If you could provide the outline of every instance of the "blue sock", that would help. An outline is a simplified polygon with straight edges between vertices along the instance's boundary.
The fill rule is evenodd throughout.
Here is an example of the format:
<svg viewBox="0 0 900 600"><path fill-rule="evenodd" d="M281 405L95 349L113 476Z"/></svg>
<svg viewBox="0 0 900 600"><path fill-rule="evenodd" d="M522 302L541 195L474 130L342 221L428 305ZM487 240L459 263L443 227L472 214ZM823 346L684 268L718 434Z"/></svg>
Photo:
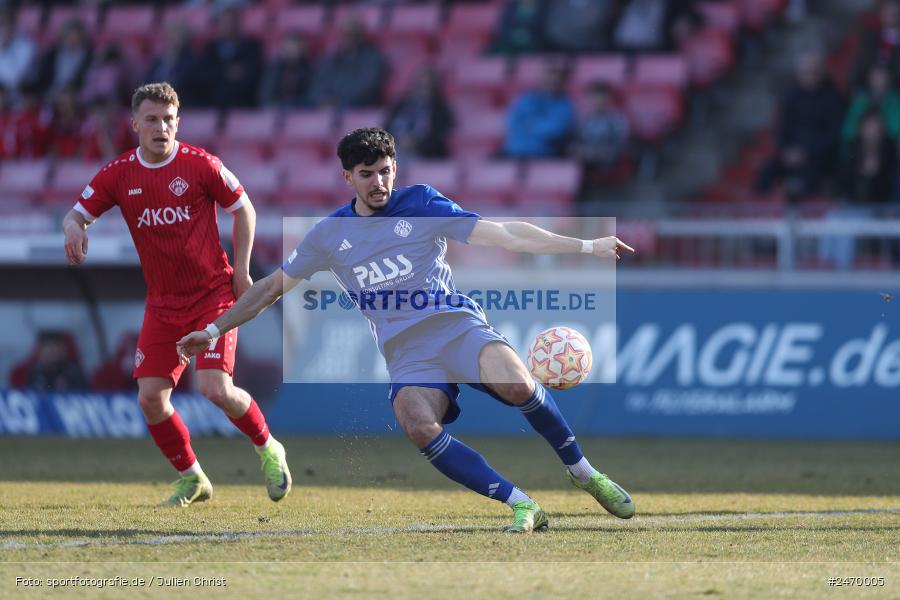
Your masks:
<svg viewBox="0 0 900 600"><path fill-rule="evenodd" d="M534 392L530 399L519 408L533 428L548 441L565 465L574 465L584 458L576 439L549 392L541 385L536 383Z"/></svg>
<svg viewBox="0 0 900 600"><path fill-rule="evenodd" d="M479 453L449 435L446 431L443 431L420 452L429 462L443 474L454 481L484 496L502 502L506 502L513 490L513 484L495 471Z"/></svg>

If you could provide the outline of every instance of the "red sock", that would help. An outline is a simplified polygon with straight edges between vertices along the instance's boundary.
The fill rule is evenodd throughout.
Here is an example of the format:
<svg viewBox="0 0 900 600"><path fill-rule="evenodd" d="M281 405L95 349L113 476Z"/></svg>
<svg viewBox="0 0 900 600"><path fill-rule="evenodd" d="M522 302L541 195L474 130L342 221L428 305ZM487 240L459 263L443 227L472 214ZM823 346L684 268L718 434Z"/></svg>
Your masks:
<svg viewBox="0 0 900 600"><path fill-rule="evenodd" d="M190 435L188 430L178 413L174 412L170 417L159 423L147 425L150 434L164 455L179 472L187 469L196 461L196 457L190 445Z"/></svg>
<svg viewBox="0 0 900 600"><path fill-rule="evenodd" d="M255 400L251 397L249 407L245 414L237 419L229 418L241 432L248 436L254 445L259 446L263 445L270 437L269 430L266 421Z"/></svg>

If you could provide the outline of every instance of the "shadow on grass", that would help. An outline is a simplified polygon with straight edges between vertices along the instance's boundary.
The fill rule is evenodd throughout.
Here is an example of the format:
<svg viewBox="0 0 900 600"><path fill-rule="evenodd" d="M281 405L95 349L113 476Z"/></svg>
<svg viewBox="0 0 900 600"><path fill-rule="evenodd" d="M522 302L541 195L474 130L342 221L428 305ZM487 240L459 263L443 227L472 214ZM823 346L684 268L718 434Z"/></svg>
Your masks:
<svg viewBox="0 0 900 600"><path fill-rule="evenodd" d="M730 493L755 494L801 494L831 496L900 496L900 443L695 439L610 439L586 438L578 441L593 463L634 494L649 493L693 494ZM296 487L315 486L429 492L461 489L436 471L406 439L395 437L305 437L283 438ZM172 480L174 473L149 439L0 438L0 454L5 462L0 481L15 482L153 483L163 486ZM538 436L507 438L466 436L464 441L482 453L496 469L525 490L574 490L566 479L558 458ZM215 484L262 485L258 457L245 439L202 438L192 442L200 462Z"/></svg>

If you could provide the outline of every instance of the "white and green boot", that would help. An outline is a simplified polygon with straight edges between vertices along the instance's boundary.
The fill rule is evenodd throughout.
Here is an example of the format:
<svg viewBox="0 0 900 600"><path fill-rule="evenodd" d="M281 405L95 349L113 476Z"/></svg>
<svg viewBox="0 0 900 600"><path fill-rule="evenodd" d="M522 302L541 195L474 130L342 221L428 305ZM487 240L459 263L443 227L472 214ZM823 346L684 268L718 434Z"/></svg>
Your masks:
<svg viewBox="0 0 900 600"><path fill-rule="evenodd" d="M160 504L161 506L182 507L186 507L193 503L200 502L210 499L213 494L213 488L209 480L205 474L183 476L171 484L176 488L174 493Z"/></svg>
<svg viewBox="0 0 900 600"><path fill-rule="evenodd" d="M261 469L265 476L267 492L271 500L277 502L288 495L292 486L292 477L286 461L286 451L281 443L272 438L270 445L259 453L261 461Z"/></svg>
<svg viewBox="0 0 900 600"><path fill-rule="evenodd" d="M596 472L587 482L581 483L571 472L567 470L568 475L573 485L587 492L602 506L610 513L621 519L629 519L635 515L635 505L631 497L625 490L602 473Z"/></svg>

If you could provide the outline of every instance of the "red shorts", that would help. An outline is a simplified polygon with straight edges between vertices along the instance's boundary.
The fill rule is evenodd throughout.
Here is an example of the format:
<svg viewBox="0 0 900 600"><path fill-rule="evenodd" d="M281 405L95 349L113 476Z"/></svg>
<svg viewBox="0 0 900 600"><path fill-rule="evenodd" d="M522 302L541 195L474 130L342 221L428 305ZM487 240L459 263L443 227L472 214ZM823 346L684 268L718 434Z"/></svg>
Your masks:
<svg viewBox="0 0 900 600"><path fill-rule="evenodd" d="M150 308L146 309L143 324L138 341L133 374L134 378L151 377L168 377L175 386L186 366L181 364L176 349L176 342L192 331L203 329L227 310L233 302L214 308L192 321L173 322L161 319ZM212 345L204 352L196 355L196 369L219 369L233 376L238 331L236 327L213 341Z"/></svg>

